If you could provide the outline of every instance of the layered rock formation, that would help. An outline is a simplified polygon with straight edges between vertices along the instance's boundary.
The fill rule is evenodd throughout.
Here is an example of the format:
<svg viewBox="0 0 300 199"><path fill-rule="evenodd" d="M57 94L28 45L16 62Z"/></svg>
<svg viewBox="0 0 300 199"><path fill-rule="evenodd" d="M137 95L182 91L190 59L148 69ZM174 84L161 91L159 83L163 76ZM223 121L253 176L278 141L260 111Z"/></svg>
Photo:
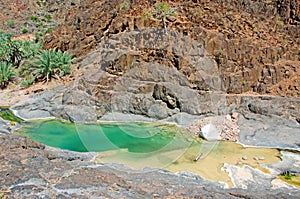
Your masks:
<svg viewBox="0 0 300 199"><path fill-rule="evenodd" d="M299 8L300 2L296 0L286 1L216 0L212 1L191 1L170 1L170 6L175 9L177 16L167 20L167 27L186 35L199 42L217 63L227 92L232 93L254 92L262 94L272 94L284 96L299 97L299 47L300 43L299 36ZM74 4L65 17L65 22L47 37L45 41L45 47L57 47L63 50L68 50L77 56L85 55L90 52L104 39L125 31L141 30L149 27L162 26L161 22L148 14L158 1L148 1L144 2L115 0L116 1L87 1L83 4ZM124 2L128 4L126 8L121 7Z"/></svg>
<svg viewBox="0 0 300 199"><path fill-rule="evenodd" d="M159 119L163 119L180 112L184 112L195 115L218 114L225 106L218 107L219 103L224 103L224 92L222 95L222 84L216 64L205 51L202 45L181 34L174 31L166 35L163 29L153 28L140 31L134 31L121 34L100 44L97 50L87 55L80 63L82 74L73 84L63 88L58 88L44 92L35 102L31 100L26 115L32 114L38 108L31 108L37 105L39 110L49 111L49 115L78 122L83 121L95 121L108 112L116 112L131 113ZM21 105L13 106L14 110L27 108L27 101ZM27 117L18 112L23 117Z"/></svg>

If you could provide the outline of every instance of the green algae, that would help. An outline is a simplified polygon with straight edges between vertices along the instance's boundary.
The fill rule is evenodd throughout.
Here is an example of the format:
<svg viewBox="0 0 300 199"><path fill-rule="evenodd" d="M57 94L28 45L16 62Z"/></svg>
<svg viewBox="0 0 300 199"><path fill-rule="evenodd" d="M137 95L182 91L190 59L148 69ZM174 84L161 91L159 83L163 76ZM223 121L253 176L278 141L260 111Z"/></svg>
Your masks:
<svg viewBox="0 0 300 199"><path fill-rule="evenodd" d="M6 107L0 107L0 117L5 120L7 120L13 122L20 123L24 121L20 118L14 115L13 112Z"/></svg>

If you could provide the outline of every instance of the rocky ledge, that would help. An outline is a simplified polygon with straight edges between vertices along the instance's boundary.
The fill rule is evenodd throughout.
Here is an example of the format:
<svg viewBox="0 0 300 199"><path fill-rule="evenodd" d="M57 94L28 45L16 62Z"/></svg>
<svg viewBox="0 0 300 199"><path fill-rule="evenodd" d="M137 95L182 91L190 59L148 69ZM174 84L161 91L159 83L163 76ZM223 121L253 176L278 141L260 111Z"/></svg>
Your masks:
<svg viewBox="0 0 300 199"><path fill-rule="evenodd" d="M300 191L289 186L285 187L276 188L262 180L259 186L250 186L246 189L239 188L231 189L224 189L222 184L207 181L198 176L186 172L175 174L163 170L146 168L142 170L133 170L125 166L116 164L103 164L91 162L95 155L94 153L78 153L58 150L47 147L41 144L36 143L26 138L9 134L5 136L0 136L0 148L1 152L0 161L0 180L1 188L0 193L2 197L15 198L104 198L179 198L271 198L296 198L300 196Z"/></svg>

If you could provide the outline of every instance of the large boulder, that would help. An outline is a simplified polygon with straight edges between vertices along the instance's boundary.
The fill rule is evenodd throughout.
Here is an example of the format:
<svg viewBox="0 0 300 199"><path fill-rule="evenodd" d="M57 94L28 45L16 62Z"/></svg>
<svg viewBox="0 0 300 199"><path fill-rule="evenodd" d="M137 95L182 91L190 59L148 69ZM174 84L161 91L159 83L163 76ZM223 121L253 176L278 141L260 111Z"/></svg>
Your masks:
<svg viewBox="0 0 300 199"><path fill-rule="evenodd" d="M213 141L214 140L221 140L221 132L212 124L208 124L206 125L201 128L200 135L201 137L207 140Z"/></svg>

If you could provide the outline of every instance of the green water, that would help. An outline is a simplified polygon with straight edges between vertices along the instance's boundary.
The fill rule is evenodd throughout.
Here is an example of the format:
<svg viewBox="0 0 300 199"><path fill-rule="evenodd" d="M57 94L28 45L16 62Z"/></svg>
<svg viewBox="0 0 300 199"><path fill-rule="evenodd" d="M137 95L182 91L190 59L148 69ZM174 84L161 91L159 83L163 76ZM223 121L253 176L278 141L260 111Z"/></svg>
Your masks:
<svg viewBox="0 0 300 199"><path fill-rule="evenodd" d="M163 149L171 150L179 147L182 145L186 145L186 140L178 130L178 127L173 125L169 125L138 123L123 123L119 124L113 123L89 124L76 124L54 120L48 120L46 121L39 121L31 122L25 127L20 130L19 133L45 145L80 152L95 151L100 152L104 151L125 149L126 151L136 153L145 153L154 152Z"/></svg>
<svg viewBox="0 0 300 199"><path fill-rule="evenodd" d="M280 161L280 152L276 149L254 148L255 147L246 148L239 144L234 142L210 142L195 138L189 133L175 125L170 125L154 123L122 123L76 124L54 120L41 120L27 123L25 127L21 128L17 133L27 136L34 140L50 146L75 151L84 152L91 151L100 152L94 160L97 162L108 162L125 164L133 168L141 169L146 167L155 168L163 168L174 172L189 171L198 174L206 179L224 182L233 188L233 184L230 177L222 168L225 163L238 166L245 164L254 168L259 169L263 172L269 172L261 165L270 164ZM258 161L253 157L264 157L264 159ZM199 161L194 161L199 154L201 154ZM245 160L243 157L249 157ZM244 175L243 173L238 175Z"/></svg>

